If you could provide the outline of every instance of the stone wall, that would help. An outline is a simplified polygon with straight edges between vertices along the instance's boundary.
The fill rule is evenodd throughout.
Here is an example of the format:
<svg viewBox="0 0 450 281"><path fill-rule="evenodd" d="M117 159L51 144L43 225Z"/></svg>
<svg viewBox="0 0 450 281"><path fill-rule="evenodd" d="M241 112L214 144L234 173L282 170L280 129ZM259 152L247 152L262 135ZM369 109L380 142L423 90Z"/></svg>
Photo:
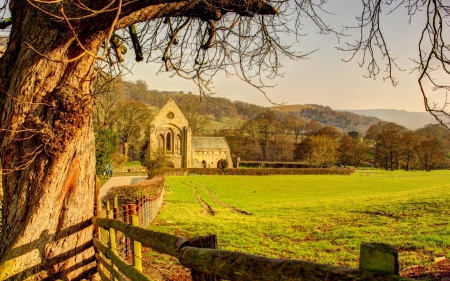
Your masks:
<svg viewBox="0 0 450 281"><path fill-rule="evenodd" d="M227 160L229 168L233 168L232 163L230 155L229 150L223 149L212 149L210 150L204 149L202 150L194 150L193 156L193 160L197 161L196 162L196 166L192 165L193 168L220 168L222 167L218 167L218 162L222 160ZM206 164L205 165L204 167L202 163ZM200 163L199 167L198 163Z"/></svg>

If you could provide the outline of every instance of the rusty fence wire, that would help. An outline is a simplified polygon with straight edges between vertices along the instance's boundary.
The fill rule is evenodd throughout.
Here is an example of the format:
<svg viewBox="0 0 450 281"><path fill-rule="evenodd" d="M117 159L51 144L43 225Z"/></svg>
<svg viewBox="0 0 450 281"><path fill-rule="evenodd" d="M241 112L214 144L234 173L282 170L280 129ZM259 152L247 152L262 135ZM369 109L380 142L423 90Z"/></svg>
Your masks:
<svg viewBox="0 0 450 281"><path fill-rule="evenodd" d="M156 217L161 206L162 206L165 189L163 185L161 189L155 196L147 197L143 197L137 200L135 204L129 204L120 206L115 202L119 202L116 198L114 202L106 202L104 209L100 211L100 217L111 218L119 220L129 224L131 224L131 215L136 214L139 219L139 227L143 228L147 228ZM131 240L120 232L116 232L117 253L122 257L127 258L131 257L132 251ZM101 231L100 236L100 241L107 243L111 240L107 231Z"/></svg>

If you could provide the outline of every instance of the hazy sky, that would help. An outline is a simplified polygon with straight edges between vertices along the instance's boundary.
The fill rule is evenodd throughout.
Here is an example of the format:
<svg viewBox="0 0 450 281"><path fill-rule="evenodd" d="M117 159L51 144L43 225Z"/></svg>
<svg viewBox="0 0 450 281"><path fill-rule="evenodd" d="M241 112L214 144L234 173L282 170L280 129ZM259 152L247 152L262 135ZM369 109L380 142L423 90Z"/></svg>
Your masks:
<svg viewBox="0 0 450 281"><path fill-rule="evenodd" d="M267 90L268 97L278 103L284 102L288 104L318 104L330 106L334 109L403 109L409 111L424 111L423 100L417 82L418 72L410 73L414 65L410 59L418 56L417 46L424 19L423 15L414 17L411 26L406 15L406 8L394 12L383 21L382 29L394 57L398 57L397 63L404 71L397 71L394 75L399 81L398 87L393 87L389 81L383 82L381 73L376 80L365 78L365 68L361 68L358 64L358 59L343 63L342 59L348 58L349 53L336 50L336 46L342 46L346 42L354 42L356 37L341 38L340 45L335 35L320 35L310 21L306 21L305 33L309 34L302 38L301 44L295 48L306 52L318 49L308 60L297 61L283 60L285 77L271 81L277 87ZM133 67L133 75L128 75L125 79L134 81L140 79L145 80L151 89L162 91L181 91L199 93L193 82L177 77L172 78L166 73L156 76L157 66L140 62ZM271 105L260 92L238 79L218 76L214 81L216 96L253 103L266 106ZM327 22L338 29L344 25L356 25L355 15L361 11L360 1L340 0L325 4L326 9L336 14L323 17ZM131 61L135 57L131 49L126 56Z"/></svg>

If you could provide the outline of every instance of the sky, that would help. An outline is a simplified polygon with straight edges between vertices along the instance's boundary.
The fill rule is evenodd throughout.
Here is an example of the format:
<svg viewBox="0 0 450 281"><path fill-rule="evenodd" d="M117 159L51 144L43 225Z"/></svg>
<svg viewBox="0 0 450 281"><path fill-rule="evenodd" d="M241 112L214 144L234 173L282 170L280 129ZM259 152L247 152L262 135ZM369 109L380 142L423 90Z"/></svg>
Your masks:
<svg viewBox="0 0 450 281"><path fill-rule="evenodd" d="M384 18L382 28L394 57L398 57L397 62L404 71L397 71L394 75L400 83L394 88L389 81L384 82L381 74L376 80L364 77L366 69L360 67L357 58L347 63L341 60L349 57L349 53L336 50L336 47L341 46L346 42L354 42L356 37L346 37L340 40L340 45L335 35L318 34L317 29L308 20L303 33L307 34L296 48L305 52L319 49L309 56L309 60L291 61L287 59L283 61L285 76L269 82L276 87L267 90L268 97L276 103L295 104L319 104L336 109L394 109L418 112L424 111L423 99L417 81L418 73L410 73L414 65L410 59L418 56L417 46L423 21L418 15L410 25L404 8L396 11ZM133 67L132 73L124 78L133 81L140 79L146 81L150 89L155 89L161 91L180 91L198 93L196 86L193 82L177 77L170 78L168 73L164 73L156 76L157 66L140 62ZM264 106L271 106L270 102L258 91L237 78L227 78L222 74L213 79L215 96L252 103ZM361 11L360 1L341 0L339 1L330 1L323 7L335 15L328 15L323 18L332 26L339 30L344 25L356 25L355 15ZM131 62L134 55L131 50L127 55Z"/></svg>

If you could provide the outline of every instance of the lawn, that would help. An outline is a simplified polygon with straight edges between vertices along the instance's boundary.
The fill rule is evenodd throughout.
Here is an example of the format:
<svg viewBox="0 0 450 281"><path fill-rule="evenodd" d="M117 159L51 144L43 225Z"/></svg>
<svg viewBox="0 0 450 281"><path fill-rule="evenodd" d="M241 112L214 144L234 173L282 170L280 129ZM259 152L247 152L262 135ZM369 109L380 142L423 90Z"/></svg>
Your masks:
<svg viewBox="0 0 450 281"><path fill-rule="evenodd" d="M400 270L415 265L430 263L433 258L440 256L450 257L450 227L449 223L450 207L450 171L417 172L366 170L356 172L351 176L200 176L170 177L166 178L166 186L172 183L172 188L168 189L165 206L160 212L151 229L187 237L193 237L214 233L218 235L219 248L279 258L298 259L343 266L358 267L359 246L363 242L382 242L396 246L399 250Z"/></svg>

